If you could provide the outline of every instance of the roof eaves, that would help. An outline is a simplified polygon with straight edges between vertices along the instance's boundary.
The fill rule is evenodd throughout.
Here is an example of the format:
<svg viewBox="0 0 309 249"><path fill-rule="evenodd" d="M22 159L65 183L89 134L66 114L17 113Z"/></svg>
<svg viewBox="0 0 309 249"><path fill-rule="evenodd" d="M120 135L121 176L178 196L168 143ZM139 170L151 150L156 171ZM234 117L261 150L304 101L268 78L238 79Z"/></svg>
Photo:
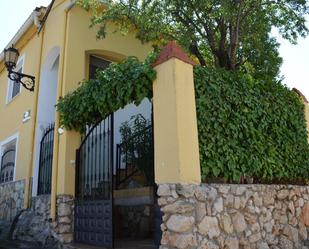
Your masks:
<svg viewBox="0 0 309 249"><path fill-rule="evenodd" d="M16 44L19 40L28 30L32 25L33 24L34 24L39 28L40 23L39 23L38 19L41 15L47 9L44 7L37 7L30 15L27 19L14 36L10 41L5 48L8 48L13 45L11 44ZM4 58L4 52L1 52L0 57L0 63Z"/></svg>

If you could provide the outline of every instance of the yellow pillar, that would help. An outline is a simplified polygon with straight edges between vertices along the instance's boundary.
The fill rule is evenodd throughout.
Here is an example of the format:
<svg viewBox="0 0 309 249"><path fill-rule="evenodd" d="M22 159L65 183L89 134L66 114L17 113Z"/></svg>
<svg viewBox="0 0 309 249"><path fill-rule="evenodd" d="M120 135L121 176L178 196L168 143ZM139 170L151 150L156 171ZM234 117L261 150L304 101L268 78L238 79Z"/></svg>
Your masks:
<svg viewBox="0 0 309 249"><path fill-rule="evenodd" d="M198 139L195 98L194 86L193 67L193 63L187 56L174 42L170 42L162 51L154 65L157 74L157 78L153 85L154 124L155 164L155 180L157 184L168 183L180 183L185 184L194 183L199 184L201 180Z"/></svg>
<svg viewBox="0 0 309 249"><path fill-rule="evenodd" d="M56 112L55 122L55 126L53 151L52 172L51 187L51 206L50 217L54 222L56 218L57 206L57 195L58 189L57 191L58 182L59 150L59 142L60 140L58 130L60 127L60 116L59 112ZM59 73L59 79L57 91L57 99L59 99L62 95L63 97L63 84L64 80L65 70L64 66L65 66L67 39L68 16L68 12L66 9L65 14L63 39L63 42L61 47Z"/></svg>

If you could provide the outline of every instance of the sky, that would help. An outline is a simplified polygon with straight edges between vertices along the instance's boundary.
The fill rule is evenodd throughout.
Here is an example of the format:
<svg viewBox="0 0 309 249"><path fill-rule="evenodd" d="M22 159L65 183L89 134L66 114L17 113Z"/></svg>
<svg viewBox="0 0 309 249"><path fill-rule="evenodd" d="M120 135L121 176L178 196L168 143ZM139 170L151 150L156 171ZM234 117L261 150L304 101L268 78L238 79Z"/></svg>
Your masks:
<svg viewBox="0 0 309 249"><path fill-rule="evenodd" d="M309 35L306 39L299 39L297 46L289 43L289 42L278 37L280 44L281 42L280 54L284 61L281 69L281 73L285 78L283 82L290 88L296 87L299 90L309 99ZM0 0L0 51L2 51L31 13L37 6L47 6L51 0Z"/></svg>

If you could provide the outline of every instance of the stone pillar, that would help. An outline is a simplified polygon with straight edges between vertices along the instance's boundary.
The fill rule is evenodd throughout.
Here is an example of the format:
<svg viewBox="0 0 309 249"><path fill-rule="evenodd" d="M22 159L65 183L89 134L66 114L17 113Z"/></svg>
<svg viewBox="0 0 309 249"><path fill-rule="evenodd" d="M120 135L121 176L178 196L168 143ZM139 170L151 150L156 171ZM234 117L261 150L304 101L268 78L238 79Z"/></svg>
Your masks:
<svg viewBox="0 0 309 249"><path fill-rule="evenodd" d="M155 180L157 184L166 183L194 183L199 184L201 180L198 139L195 98L193 70L194 62L189 58L175 42L170 42L160 53L154 65L154 67L157 72L157 78L153 85L154 124L155 169Z"/></svg>

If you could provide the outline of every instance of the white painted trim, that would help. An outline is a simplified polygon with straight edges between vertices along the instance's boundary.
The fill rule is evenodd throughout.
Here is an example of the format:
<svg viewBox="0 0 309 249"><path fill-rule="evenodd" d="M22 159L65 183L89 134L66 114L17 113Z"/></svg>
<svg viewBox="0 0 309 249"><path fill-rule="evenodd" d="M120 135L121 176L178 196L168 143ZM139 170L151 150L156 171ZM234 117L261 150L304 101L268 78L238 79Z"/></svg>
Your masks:
<svg viewBox="0 0 309 249"><path fill-rule="evenodd" d="M12 98L11 98L13 87L11 83L11 81L8 77L7 93L6 98L6 103L7 105L12 102L15 98L21 94L22 90L22 89L24 87L20 86L20 90L18 94ZM21 68L23 74L24 70L25 58L25 54L24 54L18 59L15 70L13 71L17 71Z"/></svg>
<svg viewBox="0 0 309 249"><path fill-rule="evenodd" d="M1 142L0 143L0 159L1 159L4 152L4 147L8 144L15 141L15 157L14 166L14 170L13 183L16 179L16 175L17 161L18 150L19 140L19 132L18 132L13 135L7 138ZM0 163L0 171L1 169L1 161Z"/></svg>

